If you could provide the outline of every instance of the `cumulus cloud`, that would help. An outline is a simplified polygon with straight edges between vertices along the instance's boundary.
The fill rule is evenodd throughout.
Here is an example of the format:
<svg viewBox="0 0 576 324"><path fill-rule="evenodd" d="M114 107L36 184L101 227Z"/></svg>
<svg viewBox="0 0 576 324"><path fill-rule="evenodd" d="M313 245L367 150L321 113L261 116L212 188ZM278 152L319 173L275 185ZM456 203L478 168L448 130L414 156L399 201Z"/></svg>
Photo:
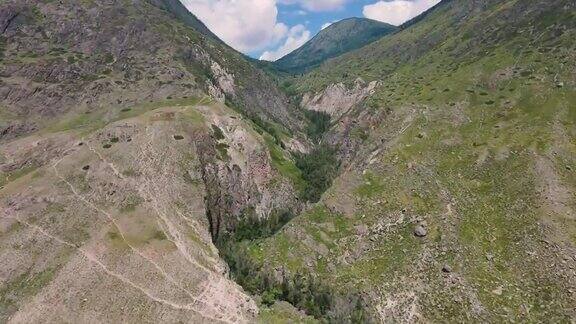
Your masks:
<svg viewBox="0 0 576 324"><path fill-rule="evenodd" d="M411 1L405 0L395 0L391 1L379 1L373 4L364 6L363 11L364 16L371 19L377 20L397 26L417 16L421 13L440 2L440 0L415 0Z"/></svg>
<svg viewBox="0 0 576 324"><path fill-rule="evenodd" d="M335 10L342 9L345 3L350 0L278 0L282 4L297 4L301 6L307 10L314 11L330 11Z"/></svg>
<svg viewBox="0 0 576 324"><path fill-rule="evenodd" d="M302 25L291 27L278 21L278 5L293 5L298 7L296 14L304 16L310 12L329 11L343 9L345 4L355 0L181 0L188 10L194 14L207 25L207 27L225 42L240 52L253 53L268 50L261 56L268 60L275 60L304 44L310 37L310 32Z"/></svg>
<svg viewBox="0 0 576 324"><path fill-rule="evenodd" d="M277 21L278 12L276 0L182 0L182 3L194 14L207 25L208 28L229 45L242 52L248 52L260 50L279 43L283 39L287 36L289 29L286 25Z"/></svg>
<svg viewBox="0 0 576 324"><path fill-rule="evenodd" d="M285 42L278 49L271 51L266 51L261 55L260 59L268 61L275 61L279 59L305 44L310 38L311 32L302 25L296 25L290 29L288 36Z"/></svg>

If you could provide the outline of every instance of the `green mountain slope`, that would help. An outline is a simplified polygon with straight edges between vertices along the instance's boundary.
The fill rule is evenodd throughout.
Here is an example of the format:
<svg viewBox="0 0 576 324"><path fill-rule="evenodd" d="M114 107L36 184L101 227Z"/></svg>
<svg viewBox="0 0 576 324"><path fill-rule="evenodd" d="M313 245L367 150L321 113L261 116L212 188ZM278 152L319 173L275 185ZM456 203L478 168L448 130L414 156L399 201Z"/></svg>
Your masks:
<svg viewBox="0 0 576 324"><path fill-rule="evenodd" d="M324 140L339 147L344 164L339 177L319 202L272 237L245 243L241 253L250 263L245 273L273 273L270 285L259 289L272 292L319 317L380 322L569 322L575 320L576 290L576 104L576 15L574 1L445 1L407 29L332 60L293 83L292 92L327 97L341 94L332 86L336 83L353 90L357 77L379 84L371 95L356 102L346 114L336 120Z"/></svg>
<svg viewBox="0 0 576 324"><path fill-rule="evenodd" d="M313 38L301 47L275 62L273 66L281 71L288 72L301 72L316 66L329 59L362 47L388 34L395 32L397 28L391 25L364 18L350 18L332 24L320 32Z"/></svg>

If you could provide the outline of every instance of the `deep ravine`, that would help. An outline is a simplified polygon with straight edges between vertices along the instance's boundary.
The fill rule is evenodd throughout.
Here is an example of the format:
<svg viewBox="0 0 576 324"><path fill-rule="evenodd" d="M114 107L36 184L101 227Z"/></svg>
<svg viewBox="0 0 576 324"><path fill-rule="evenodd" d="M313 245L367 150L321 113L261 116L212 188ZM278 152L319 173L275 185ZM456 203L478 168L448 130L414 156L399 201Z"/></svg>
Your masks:
<svg viewBox="0 0 576 324"><path fill-rule="evenodd" d="M206 140L202 143L210 143L199 148L202 166L202 175L207 194L205 201L208 221L213 242L218 249L223 260L228 264L230 277L252 295L257 296L262 306L268 307L279 301L288 302L299 310L319 320L326 320L332 322L341 322L362 323L371 322L368 309L361 293L356 291L336 291L316 278L312 273L304 271L291 273L285 269L271 269L263 268L254 261L247 250L248 245L257 243L278 233L293 219L298 216L298 212L293 210L272 210L268 216L260 219L252 208L246 208L240 217L231 219L227 214L229 209L214 163L217 157L216 147L213 141ZM308 153L291 153L305 184L299 191L300 200L306 205L311 206L319 201L323 192L327 190L339 172L340 164L337 154L337 148L323 142L322 138L330 127L330 117L322 113L307 113L308 121L307 134L315 147ZM218 132L214 130L213 136L218 139ZM266 132L273 127L262 127Z"/></svg>

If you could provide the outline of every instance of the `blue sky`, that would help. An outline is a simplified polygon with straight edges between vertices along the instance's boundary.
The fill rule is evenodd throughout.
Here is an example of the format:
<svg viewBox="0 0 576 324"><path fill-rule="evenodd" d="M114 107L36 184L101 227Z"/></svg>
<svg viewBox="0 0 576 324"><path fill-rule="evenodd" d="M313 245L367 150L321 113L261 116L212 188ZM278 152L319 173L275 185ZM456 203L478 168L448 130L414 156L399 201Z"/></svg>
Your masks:
<svg viewBox="0 0 576 324"><path fill-rule="evenodd" d="M394 25L398 25L424 11L441 0L181 0L187 8L199 18L217 35L231 46L240 51L252 57L273 61L287 54L302 45L316 34L326 24L350 17L366 17L389 23Z"/></svg>
<svg viewBox="0 0 576 324"><path fill-rule="evenodd" d="M351 17L363 17L362 10L364 6L376 2L372 0L360 0L351 2L341 9L331 10L333 11L314 12L306 11L301 9L300 6L294 4L290 5L281 4L278 6L279 10L279 20L289 25L304 24L313 32L318 32L323 24Z"/></svg>

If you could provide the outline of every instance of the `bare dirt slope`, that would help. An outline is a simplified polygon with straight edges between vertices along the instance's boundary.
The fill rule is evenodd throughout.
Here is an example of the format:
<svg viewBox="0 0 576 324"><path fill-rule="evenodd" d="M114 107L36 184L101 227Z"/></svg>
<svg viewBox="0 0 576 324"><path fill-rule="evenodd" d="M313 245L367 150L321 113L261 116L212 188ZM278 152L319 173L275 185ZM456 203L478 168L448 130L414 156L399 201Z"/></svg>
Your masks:
<svg viewBox="0 0 576 324"><path fill-rule="evenodd" d="M255 193L255 197L238 197L236 205L251 206L265 214L275 206L290 203L291 184L282 179L272 167L264 142L239 115L220 105L203 106L208 100L204 99L195 106L176 106L153 109L137 116L118 120L88 135L76 130L26 137L1 145L4 156L2 167L33 165L26 174L9 179L0 192L0 260L0 321L16 323L43 322L244 322L253 320L258 311L255 302L227 277L227 269L212 243L210 219L206 213L207 169L215 170L223 193L227 187ZM213 134L214 122L226 127L223 139ZM216 142L229 143L225 158L217 153ZM239 174L232 180L225 174L233 169ZM271 189L266 188L273 179L278 184Z"/></svg>

